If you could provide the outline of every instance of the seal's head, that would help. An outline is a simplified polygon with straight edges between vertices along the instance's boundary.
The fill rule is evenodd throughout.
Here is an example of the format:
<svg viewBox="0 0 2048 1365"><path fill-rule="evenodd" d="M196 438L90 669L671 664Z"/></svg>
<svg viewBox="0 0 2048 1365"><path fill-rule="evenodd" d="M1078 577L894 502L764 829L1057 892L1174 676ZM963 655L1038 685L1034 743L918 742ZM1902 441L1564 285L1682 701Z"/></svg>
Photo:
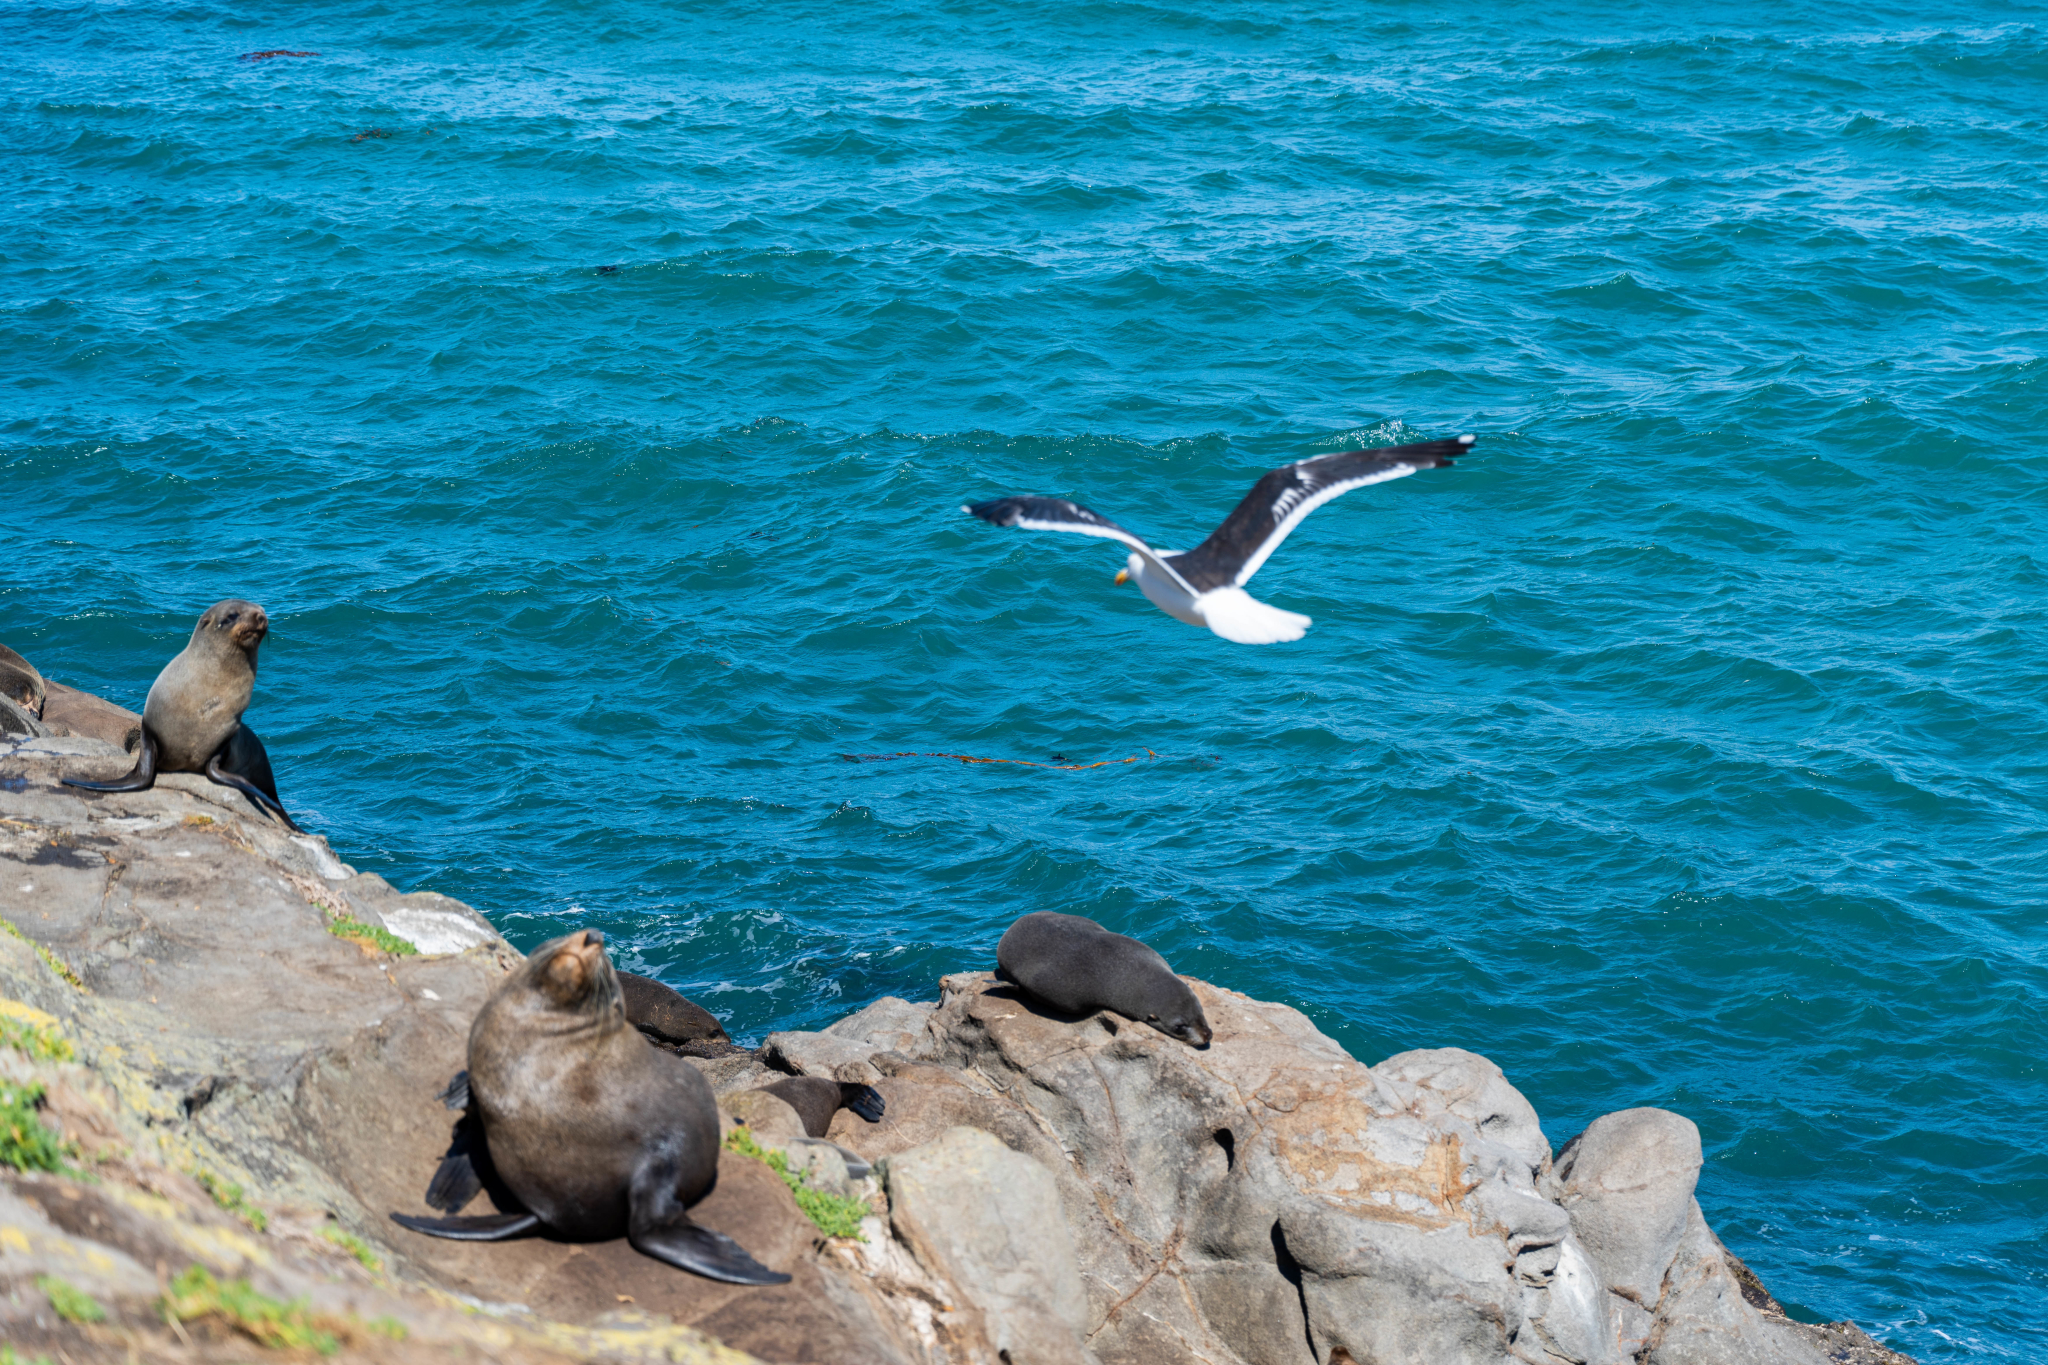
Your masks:
<svg viewBox="0 0 2048 1365"><path fill-rule="evenodd" d="M1154 999L1148 1002L1149 1007L1144 1022L1175 1039L1196 1047L1207 1048L1212 1041L1213 1032L1199 1001L1183 980L1175 976L1169 978L1171 986L1154 993Z"/></svg>
<svg viewBox="0 0 2048 1365"><path fill-rule="evenodd" d="M202 616L195 630L194 642L205 641L217 648L231 646L252 658L268 633L268 615L259 604L239 599L227 599L213 605Z"/></svg>
<svg viewBox="0 0 2048 1365"><path fill-rule="evenodd" d="M541 944L529 957L522 973L528 985L545 1001L548 1009L574 1015L623 1016L623 1004L617 976L604 950L605 934L587 928Z"/></svg>

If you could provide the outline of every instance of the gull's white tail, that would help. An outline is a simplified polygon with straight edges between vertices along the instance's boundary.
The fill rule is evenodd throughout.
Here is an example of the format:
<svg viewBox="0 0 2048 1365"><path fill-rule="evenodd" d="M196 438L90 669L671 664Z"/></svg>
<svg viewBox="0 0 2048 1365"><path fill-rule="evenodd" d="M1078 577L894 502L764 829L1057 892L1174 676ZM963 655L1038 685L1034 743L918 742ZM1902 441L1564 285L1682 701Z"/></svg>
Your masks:
<svg viewBox="0 0 2048 1365"><path fill-rule="evenodd" d="M1275 608L1252 597L1240 587L1225 587L1201 594L1194 602L1206 625L1218 636L1235 643L1260 644L1297 640L1303 636L1313 622L1309 617Z"/></svg>

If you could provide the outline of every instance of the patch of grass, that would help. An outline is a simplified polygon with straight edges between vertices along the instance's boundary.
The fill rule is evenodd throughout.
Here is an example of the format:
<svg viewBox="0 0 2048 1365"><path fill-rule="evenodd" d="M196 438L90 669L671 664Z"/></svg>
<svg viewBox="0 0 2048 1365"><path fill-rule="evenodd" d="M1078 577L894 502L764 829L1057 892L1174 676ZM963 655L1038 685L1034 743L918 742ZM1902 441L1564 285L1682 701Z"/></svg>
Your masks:
<svg viewBox="0 0 2048 1365"><path fill-rule="evenodd" d="M388 1316L381 1316L365 1321L362 1326L367 1330L395 1341L403 1341L410 1335L405 1325L396 1319Z"/></svg>
<svg viewBox="0 0 2048 1365"><path fill-rule="evenodd" d="M261 1232L267 1229L267 1214L246 1200L244 1191L239 1185L205 1168L194 1168L190 1173L222 1209L240 1218L255 1230Z"/></svg>
<svg viewBox="0 0 2048 1365"><path fill-rule="evenodd" d="M53 1365L50 1357L41 1355L30 1357L19 1355L11 1344L0 1343L0 1365Z"/></svg>
<svg viewBox="0 0 2048 1365"><path fill-rule="evenodd" d="M285 1303L257 1292L246 1280L219 1281L202 1266L194 1265L173 1280L157 1305L167 1321L185 1322L211 1315L264 1346L276 1349L311 1349L324 1356L335 1354L341 1345L337 1336L320 1325L308 1312L304 1301Z"/></svg>
<svg viewBox="0 0 2048 1365"><path fill-rule="evenodd" d="M59 1277L43 1275L35 1278L36 1287L47 1296L52 1308L61 1318L74 1323L99 1323L106 1319L105 1309L87 1293Z"/></svg>
<svg viewBox="0 0 2048 1365"><path fill-rule="evenodd" d="M0 1045L12 1046L32 1060L39 1061L70 1061L75 1059L75 1050L71 1042L51 1027L41 1026L19 1019L0 1016Z"/></svg>
<svg viewBox="0 0 2048 1365"><path fill-rule="evenodd" d="M417 946L381 927L371 925L344 913L328 922L326 928L329 933L367 948L399 956L419 954Z"/></svg>
<svg viewBox="0 0 2048 1365"><path fill-rule="evenodd" d="M0 917L0 929L30 946L60 978L82 992L87 990L81 978L66 964L59 959L46 947L24 934L8 920Z"/></svg>
<svg viewBox="0 0 2048 1365"><path fill-rule="evenodd" d="M76 1158L76 1148L43 1123L38 1112L46 1092L42 1082L0 1083L0 1162L22 1171L66 1172L67 1161Z"/></svg>
<svg viewBox="0 0 2048 1365"><path fill-rule="evenodd" d="M373 1273L381 1273L383 1266L380 1258L376 1256L367 1243L337 1226L329 1224L321 1229L321 1236L325 1239L347 1251L367 1269Z"/></svg>
<svg viewBox="0 0 2048 1365"><path fill-rule="evenodd" d="M861 1222L871 1211L866 1202L858 1197L837 1195L808 1186L809 1171L791 1172L786 1153L760 1147L745 1126L739 1126L725 1139L725 1149L762 1162L777 1174L789 1188L800 1210L827 1236L866 1241L860 1229Z"/></svg>

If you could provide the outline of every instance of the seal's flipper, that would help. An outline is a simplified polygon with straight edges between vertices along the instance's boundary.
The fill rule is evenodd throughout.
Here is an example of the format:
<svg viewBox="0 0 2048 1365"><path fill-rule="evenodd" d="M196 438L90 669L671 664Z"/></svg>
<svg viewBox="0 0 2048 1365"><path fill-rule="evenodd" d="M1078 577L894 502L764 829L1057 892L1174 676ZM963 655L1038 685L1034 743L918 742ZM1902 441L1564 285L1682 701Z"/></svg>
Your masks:
<svg viewBox="0 0 2048 1365"><path fill-rule="evenodd" d="M393 1213L391 1218L403 1227L427 1235L446 1239L472 1241L495 1241L509 1239L540 1227L540 1218L530 1213L465 1217L429 1218Z"/></svg>
<svg viewBox="0 0 2048 1365"><path fill-rule="evenodd" d="M869 1123L877 1123L883 1118L886 1111L886 1103L882 1094L871 1086L861 1083L841 1083L841 1106L851 1111Z"/></svg>
<svg viewBox="0 0 2048 1365"><path fill-rule="evenodd" d="M788 1283L792 1276L763 1267L730 1236L702 1227L680 1216L674 1222L658 1228L636 1229L629 1233L629 1243L644 1254L690 1272L721 1282L745 1285L768 1285Z"/></svg>
<svg viewBox="0 0 2048 1365"><path fill-rule="evenodd" d="M277 794L273 771L261 740L246 724L241 724L208 761L204 773L212 782L237 788L260 810L271 816L293 832L303 832L285 811Z"/></svg>
<svg viewBox="0 0 2048 1365"><path fill-rule="evenodd" d="M448 1110L463 1111L470 1107L469 1078L469 1071L465 1069L455 1074L444 1089L436 1097Z"/></svg>
<svg viewBox="0 0 2048 1365"><path fill-rule="evenodd" d="M145 727L142 733L135 766L128 774L108 782L100 782L68 778L59 779L63 785L92 791L113 792L146 791L152 788L156 779L157 745Z"/></svg>
<svg viewBox="0 0 2048 1365"><path fill-rule="evenodd" d="M628 1242L643 1254L713 1280L744 1285L787 1284L792 1276L765 1268L731 1238L690 1221L678 1185L684 1166L681 1138L671 1138L647 1150L634 1170L629 1190ZM691 1191L688 1197L701 1198L715 1184L715 1165L712 1178L703 1188Z"/></svg>
<svg viewBox="0 0 2048 1365"><path fill-rule="evenodd" d="M439 1165L424 1196L424 1200L429 1206L450 1214L457 1213L482 1191L484 1183L468 1151L446 1155Z"/></svg>
<svg viewBox="0 0 2048 1365"><path fill-rule="evenodd" d="M466 1113L454 1124L449 1148L431 1180L424 1198L428 1205L450 1214L457 1213L484 1189L486 1172L491 1167L482 1123L474 1113Z"/></svg>

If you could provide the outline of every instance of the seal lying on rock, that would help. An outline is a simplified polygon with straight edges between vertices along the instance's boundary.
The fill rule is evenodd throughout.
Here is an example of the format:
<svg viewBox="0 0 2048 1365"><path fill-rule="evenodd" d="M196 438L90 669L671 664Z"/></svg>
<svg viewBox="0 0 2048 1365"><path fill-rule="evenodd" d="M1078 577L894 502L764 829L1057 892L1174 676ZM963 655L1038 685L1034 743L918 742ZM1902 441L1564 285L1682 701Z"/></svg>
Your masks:
<svg viewBox="0 0 2048 1365"><path fill-rule="evenodd" d="M880 1092L863 1083L842 1082L825 1077L805 1076L790 1078L757 1088L781 1099L797 1112L808 1137L824 1138L835 1114L842 1108L850 1110L869 1123L877 1123L885 1116L886 1104Z"/></svg>
<svg viewBox="0 0 2048 1365"><path fill-rule="evenodd" d="M37 669L25 658L6 646L0 644L0 696L16 704L38 721L43 717L47 691L45 682Z"/></svg>
<svg viewBox="0 0 2048 1365"><path fill-rule="evenodd" d="M1090 919L1051 912L1038 912L1022 916L1008 929L998 945L998 976L1020 987L1027 994L1067 1013L1082 1014L1104 1009L1146 1023L1183 1042L1206 1048L1213 1034L1197 997L1157 952L1137 940L1108 931Z"/></svg>
<svg viewBox="0 0 2048 1365"><path fill-rule="evenodd" d="M691 1222L685 1208L709 1193L716 1181L720 1126L710 1085L692 1066L653 1047L627 1023L617 979L598 932L583 930L545 943L495 989L471 1026L467 1071L458 1075L442 1098L451 1107L467 1108L476 1122L468 1147L461 1132L428 1191L430 1204L457 1209L492 1179L527 1210L479 1217L433 1218L391 1214L401 1226L433 1236L463 1240L503 1240L541 1227L573 1241L609 1240L623 1234L641 1253L712 1279L741 1284L782 1284L791 1278L760 1265L733 1239Z"/></svg>
<svg viewBox="0 0 2048 1365"><path fill-rule="evenodd" d="M268 631L267 615L258 604L230 598L215 604L201 616L187 645L157 676L146 699L136 766L124 777L105 782L65 778L63 784L81 789L112 792L149 790L159 771L202 773L214 782L239 789L255 805L293 831L300 829L281 806L267 754L259 738L240 720L253 693L257 651Z"/></svg>
<svg viewBox="0 0 2048 1365"><path fill-rule="evenodd" d="M691 1043L730 1043L729 1036L719 1020L709 1012L659 981L623 970L615 970L627 1020L652 1041L672 1048Z"/></svg>

